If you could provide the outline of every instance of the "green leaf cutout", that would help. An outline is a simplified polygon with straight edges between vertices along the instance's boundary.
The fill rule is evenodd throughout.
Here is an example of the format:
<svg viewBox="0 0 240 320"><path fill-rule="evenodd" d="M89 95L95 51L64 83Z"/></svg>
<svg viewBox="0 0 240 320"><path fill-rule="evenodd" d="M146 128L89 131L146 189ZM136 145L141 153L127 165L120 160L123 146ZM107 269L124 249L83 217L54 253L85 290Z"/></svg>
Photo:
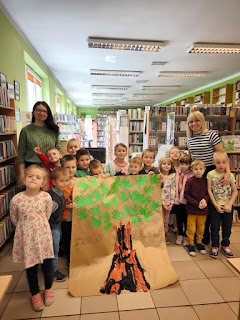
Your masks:
<svg viewBox="0 0 240 320"><path fill-rule="evenodd" d="M130 215L129 214L129 210L130 211L128 206L126 204L123 209L123 210L122 214L126 216Z"/></svg>
<svg viewBox="0 0 240 320"><path fill-rule="evenodd" d="M107 197L103 199L103 203L104 203L106 208L110 208L111 207L111 203L109 199Z"/></svg>
<svg viewBox="0 0 240 320"><path fill-rule="evenodd" d="M136 215L136 216L131 219L133 220L131 220L133 224L137 227L138 222L141 222L142 220L142 218L138 215Z"/></svg>
<svg viewBox="0 0 240 320"><path fill-rule="evenodd" d="M128 198L129 197L126 197L124 192L122 191L121 190L119 197L120 195L120 200L123 205L124 201L125 203Z"/></svg>
<svg viewBox="0 0 240 320"><path fill-rule="evenodd" d="M109 213L105 212L103 215L104 222L106 223L110 221L110 217L111 218Z"/></svg>
<svg viewBox="0 0 240 320"><path fill-rule="evenodd" d="M89 180L92 186L90 187L98 187L99 184L97 178L95 177L91 177Z"/></svg>
<svg viewBox="0 0 240 320"><path fill-rule="evenodd" d="M118 198L112 198L113 208L117 207L119 204L118 200L116 199Z"/></svg>
<svg viewBox="0 0 240 320"><path fill-rule="evenodd" d="M91 196L95 198L97 200L94 201L95 203L101 201L102 199L102 195L101 195L99 190L94 190L91 195Z"/></svg>
<svg viewBox="0 0 240 320"><path fill-rule="evenodd" d="M100 188L103 192L102 195L108 195L110 191L107 187L104 182L103 182L100 187Z"/></svg>
<svg viewBox="0 0 240 320"><path fill-rule="evenodd" d="M141 203L144 205L146 205L150 203L151 201L151 199L148 195L147 197L143 199Z"/></svg>
<svg viewBox="0 0 240 320"><path fill-rule="evenodd" d="M150 183L153 184L157 183L161 180L160 179L156 174L151 176L150 177Z"/></svg>
<svg viewBox="0 0 240 320"><path fill-rule="evenodd" d="M129 208L130 214L130 215L134 216L132 215L137 215L138 214L137 210L137 206L135 205L133 205L133 206Z"/></svg>
<svg viewBox="0 0 240 320"><path fill-rule="evenodd" d="M112 214L114 219L116 219L120 221L122 221L122 218L120 212L118 210L114 210Z"/></svg>
<svg viewBox="0 0 240 320"><path fill-rule="evenodd" d="M121 181L120 177L117 177L115 180L116 185L119 187L122 185L122 181Z"/></svg>
<svg viewBox="0 0 240 320"><path fill-rule="evenodd" d="M125 190L129 190L132 186L134 184L130 184L129 180L123 179L122 182L124 189Z"/></svg>
<svg viewBox="0 0 240 320"><path fill-rule="evenodd" d="M73 201L77 203L77 207L75 208L80 208L84 206L85 206L85 202L84 197L77 196L73 199L75 200Z"/></svg>
<svg viewBox="0 0 240 320"><path fill-rule="evenodd" d="M82 188L83 189L82 192L83 192L87 191L90 187L86 182L81 179L81 180L76 183L76 186Z"/></svg>
<svg viewBox="0 0 240 320"><path fill-rule="evenodd" d="M111 222L107 222L103 228L103 232L108 232L112 225L112 223Z"/></svg>
<svg viewBox="0 0 240 320"><path fill-rule="evenodd" d="M156 211L158 212L160 211L156 209L161 206L161 203L157 201L158 202L153 201L151 205L151 209L152 211Z"/></svg>

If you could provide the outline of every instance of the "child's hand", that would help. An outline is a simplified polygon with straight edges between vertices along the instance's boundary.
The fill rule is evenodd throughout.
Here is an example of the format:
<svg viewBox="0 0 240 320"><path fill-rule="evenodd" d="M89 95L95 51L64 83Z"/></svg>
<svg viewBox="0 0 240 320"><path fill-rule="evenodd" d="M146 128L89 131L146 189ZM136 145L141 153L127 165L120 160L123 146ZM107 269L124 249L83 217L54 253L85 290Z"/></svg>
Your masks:
<svg viewBox="0 0 240 320"><path fill-rule="evenodd" d="M149 171L147 175L150 176L154 176L156 174L152 171Z"/></svg>
<svg viewBox="0 0 240 320"><path fill-rule="evenodd" d="M109 178L110 177L110 173L106 173L108 174L105 174L101 177L104 178Z"/></svg>
<svg viewBox="0 0 240 320"><path fill-rule="evenodd" d="M232 207L229 203L224 206L224 211L227 212L231 212Z"/></svg>
<svg viewBox="0 0 240 320"><path fill-rule="evenodd" d="M121 171L122 174L126 176L130 175L129 174L129 172L127 171L123 171L125 170Z"/></svg>
<svg viewBox="0 0 240 320"><path fill-rule="evenodd" d="M161 183L163 180L163 174L161 173L160 172L159 176Z"/></svg>
<svg viewBox="0 0 240 320"><path fill-rule="evenodd" d="M198 208L199 207L200 209L204 209L205 208L202 202L199 202Z"/></svg>
<svg viewBox="0 0 240 320"><path fill-rule="evenodd" d="M217 211L217 212L222 213L224 213L224 207L219 205L216 205L215 208Z"/></svg>
<svg viewBox="0 0 240 320"><path fill-rule="evenodd" d="M201 206L202 204L202 209L206 207L207 205L207 203L205 199L202 199L200 202Z"/></svg>
<svg viewBox="0 0 240 320"><path fill-rule="evenodd" d="M72 209L76 206L72 203L71 203L67 205L66 204L66 209Z"/></svg>
<svg viewBox="0 0 240 320"><path fill-rule="evenodd" d="M40 151L42 147L43 146L39 146L39 142L38 141L37 145L38 146L33 149L36 155L40 155L41 153L41 151Z"/></svg>

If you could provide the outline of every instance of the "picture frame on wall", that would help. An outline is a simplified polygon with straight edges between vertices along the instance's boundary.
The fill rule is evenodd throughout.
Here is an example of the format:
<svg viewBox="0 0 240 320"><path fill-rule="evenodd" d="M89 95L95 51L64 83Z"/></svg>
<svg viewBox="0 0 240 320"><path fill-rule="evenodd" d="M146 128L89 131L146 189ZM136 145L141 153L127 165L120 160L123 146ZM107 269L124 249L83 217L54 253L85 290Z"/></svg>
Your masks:
<svg viewBox="0 0 240 320"><path fill-rule="evenodd" d="M0 104L3 106L7 106L7 80L6 76L2 73L0 73Z"/></svg>
<svg viewBox="0 0 240 320"><path fill-rule="evenodd" d="M15 108L15 118L16 122L20 122L20 108Z"/></svg>
<svg viewBox="0 0 240 320"><path fill-rule="evenodd" d="M15 95L15 99L16 101L20 101L20 86L19 82L15 81L14 80L14 85Z"/></svg>

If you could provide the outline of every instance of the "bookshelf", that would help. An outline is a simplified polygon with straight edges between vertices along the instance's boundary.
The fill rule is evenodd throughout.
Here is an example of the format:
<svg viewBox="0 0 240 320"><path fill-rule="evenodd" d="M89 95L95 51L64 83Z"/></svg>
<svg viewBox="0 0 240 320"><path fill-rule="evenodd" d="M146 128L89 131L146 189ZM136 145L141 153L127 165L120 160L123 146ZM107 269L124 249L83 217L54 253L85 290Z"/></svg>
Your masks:
<svg viewBox="0 0 240 320"><path fill-rule="evenodd" d="M10 219L9 212L9 205L11 198L20 190L16 185L17 154L17 138L15 116L15 109L14 100L10 99L9 107L5 106L0 106L0 248L1 248L14 231L14 227Z"/></svg>
<svg viewBox="0 0 240 320"><path fill-rule="evenodd" d="M75 135L79 130L78 124L76 120L76 116L72 114L57 114L56 116L56 120L60 130L60 137L59 135L60 140L68 140L75 137Z"/></svg>
<svg viewBox="0 0 240 320"><path fill-rule="evenodd" d="M235 85L235 104L236 104L240 105L240 81L237 81Z"/></svg>
<svg viewBox="0 0 240 320"><path fill-rule="evenodd" d="M116 117L116 111L114 110L98 110L96 122L97 124L97 146L100 147L106 147L106 140L105 142L106 133L105 135L106 123L107 121L109 116Z"/></svg>
<svg viewBox="0 0 240 320"><path fill-rule="evenodd" d="M194 98L193 97L189 97L180 101L180 105L183 106L190 104L192 104L194 102Z"/></svg>
<svg viewBox="0 0 240 320"><path fill-rule="evenodd" d="M205 92L195 95L194 99L194 103L201 104L209 104L210 102L210 92Z"/></svg>
<svg viewBox="0 0 240 320"><path fill-rule="evenodd" d="M233 84L226 84L226 85L213 89L213 93L212 102L214 104L223 104L227 106L227 105L232 103L233 91Z"/></svg>
<svg viewBox="0 0 240 320"><path fill-rule="evenodd" d="M143 130L144 118L143 120L144 111L140 108L136 108L138 109L130 109L128 110L129 120L129 151L128 153L130 157L131 157L133 153L142 153L143 149L143 138L144 134Z"/></svg>

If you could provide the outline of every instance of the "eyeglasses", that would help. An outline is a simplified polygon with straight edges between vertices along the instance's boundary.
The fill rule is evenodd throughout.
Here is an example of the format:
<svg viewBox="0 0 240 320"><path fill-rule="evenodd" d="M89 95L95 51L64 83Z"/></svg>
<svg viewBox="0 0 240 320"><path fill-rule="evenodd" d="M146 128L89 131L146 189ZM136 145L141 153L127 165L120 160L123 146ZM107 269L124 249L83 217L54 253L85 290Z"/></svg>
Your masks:
<svg viewBox="0 0 240 320"><path fill-rule="evenodd" d="M48 114L48 111L39 109L35 109L36 112L40 114L40 113L44 114Z"/></svg>

